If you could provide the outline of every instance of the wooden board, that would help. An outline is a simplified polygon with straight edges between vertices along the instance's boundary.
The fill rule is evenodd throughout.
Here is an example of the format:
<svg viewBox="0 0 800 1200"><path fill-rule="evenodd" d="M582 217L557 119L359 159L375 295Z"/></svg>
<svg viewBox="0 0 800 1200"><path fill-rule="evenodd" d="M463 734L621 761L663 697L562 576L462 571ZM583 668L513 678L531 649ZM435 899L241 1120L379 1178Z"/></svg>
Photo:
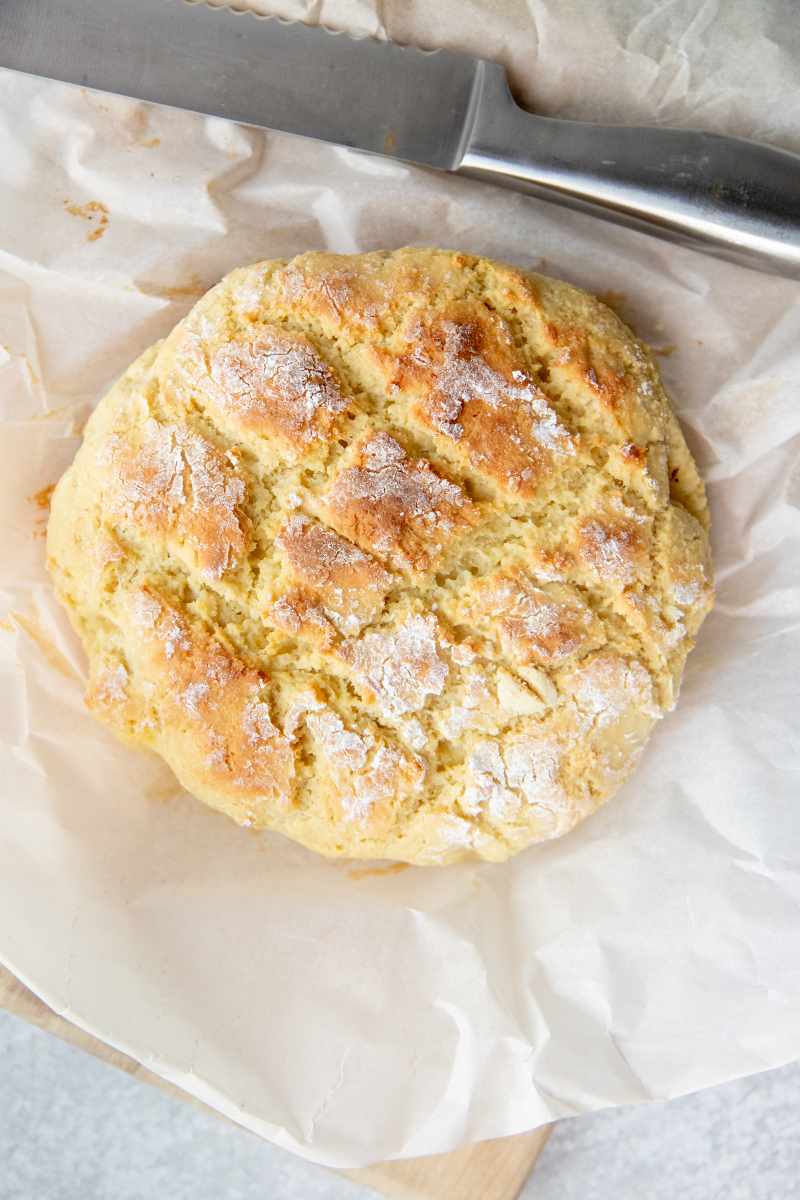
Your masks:
<svg viewBox="0 0 800 1200"><path fill-rule="evenodd" d="M549 1126L530 1133L468 1145L446 1154L386 1163L342 1173L374 1190L389 1200L516 1200L550 1134Z"/></svg>
<svg viewBox="0 0 800 1200"><path fill-rule="evenodd" d="M450 1153L425 1158L386 1163L341 1173L351 1179L373 1189L388 1200L515 1200L519 1193L548 1137L549 1129L543 1128L532 1133L468 1145ZM58 1016L0 964L0 1009L5 1009L139 1079L155 1086L181 1100L220 1115L187 1093L162 1079L132 1059Z"/></svg>

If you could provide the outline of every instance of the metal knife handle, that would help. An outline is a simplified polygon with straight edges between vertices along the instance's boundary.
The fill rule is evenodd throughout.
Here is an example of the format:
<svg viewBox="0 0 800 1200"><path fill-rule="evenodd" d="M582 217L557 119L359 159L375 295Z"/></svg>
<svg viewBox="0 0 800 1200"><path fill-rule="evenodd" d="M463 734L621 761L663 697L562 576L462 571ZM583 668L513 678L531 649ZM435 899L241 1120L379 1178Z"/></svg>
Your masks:
<svg viewBox="0 0 800 1200"><path fill-rule="evenodd" d="M518 106L511 95L504 71L495 64L482 61L473 92L471 114L456 170L564 203L750 267L796 279L800 277L800 156L744 140L673 128L606 126L530 115Z"/></svg>

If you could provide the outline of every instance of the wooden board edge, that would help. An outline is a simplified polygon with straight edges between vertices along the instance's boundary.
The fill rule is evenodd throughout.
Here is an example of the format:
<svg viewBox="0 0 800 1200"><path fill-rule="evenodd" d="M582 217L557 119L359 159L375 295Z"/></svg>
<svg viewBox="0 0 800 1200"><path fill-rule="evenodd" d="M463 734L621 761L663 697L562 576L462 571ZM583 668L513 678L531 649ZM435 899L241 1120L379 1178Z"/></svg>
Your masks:
<svg viewBox="0 0 800 1200"><path fill-rule="evenodd" d="M467 1145L449 1153L414 1159L399 1160L351 1170L337 1172L390 1200L516 1200L549 1135L549 1126L529 1133ZM125 1072L140 1081L155 1086L179 1100L190 1103L219 1118L223 1115L149 1070L127 1055L113 1048L59 1016L0 964L0 1007Z"/></svg>
<svg viewBox="0 0 800 1200"><path fill-rule="evenodd" d="M528 1133L466 1145L448 1153L421 1158L399 1160L341 1173L349 1178L376 1191L387 1200L516 1200L520 1193L549 1137L550 1127L546 1126Z"/></svg>

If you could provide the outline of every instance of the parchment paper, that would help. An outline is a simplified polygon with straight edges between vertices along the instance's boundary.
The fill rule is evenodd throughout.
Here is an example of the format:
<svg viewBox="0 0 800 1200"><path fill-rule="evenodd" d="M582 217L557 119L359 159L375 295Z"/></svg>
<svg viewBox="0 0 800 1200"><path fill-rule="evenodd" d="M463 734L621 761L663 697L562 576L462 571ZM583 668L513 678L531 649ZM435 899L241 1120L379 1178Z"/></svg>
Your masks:
<svg viewBox="0 0 800 1200"><path fill-rule="evenodd" d="M800 1053L800 688L800 288L510 193L339 150L0 72L0 400L5 421L0 439L0 586L6 615L0 638L0 958L59 1011L264 1136L320 1162L345 1164L445 1150L460 1142L514 1133L563 1115L686 1092L787 1061ZM51 594L43 562L44 509L30 497L56 480L73 455L86 411L142 348L167 331L202 291L235 264L322 247L351 251L409 243L450 245L547 270L608 295L644 338L663 350L663 373L710 487L719 599L690 662L679 706L657 732L633 781L615 801L566 840L530 850L511 863L373 874L320 859L274 836L247 834L184 795L157 759L122 748L83 711L83 656ZM755 136L800 150L800 29L792 3L606 2L286 3L283 13L408 40L478 49L511 63L518 88L543 111L586 117L676 121Z"/></svg>

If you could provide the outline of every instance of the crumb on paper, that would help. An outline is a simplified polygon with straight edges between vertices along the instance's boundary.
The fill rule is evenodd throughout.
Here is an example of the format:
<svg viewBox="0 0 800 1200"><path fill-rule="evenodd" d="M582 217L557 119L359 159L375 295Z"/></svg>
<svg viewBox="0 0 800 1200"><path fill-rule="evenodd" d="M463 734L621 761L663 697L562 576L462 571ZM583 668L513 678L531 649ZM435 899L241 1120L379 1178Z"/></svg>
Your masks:
<svg viewBox="0 0 800 1200"><path fill-rule="evenodd" d="M666 358L671 356L677 351L678 347L673 344L668 344L661 347L650 346L650 350L653 355L660 358Z"/></svg>
<svg viewBox="0 0 800 1200"><path fill-rule="evenodd" d="M87 240L91 242L96 241L104 235L109 223L109 211L106 205L99 201L89 201L81 205L65 200L64 207L69 214L88 221L94 226L87 235Z"/></svg>
<svg viewBox="0 0 800 1200"><path fill-rule="evenodd" d="M36 508L34 519L33 537L38 540L46 538L46 532L51 500L56 484L52 482L27 498Z"/></svg>
<svg viewBox="0 0 800 1200"><path fill-rule="evenodd" d="M39 510L49 511L52 496L57 483L51 483L42 488L30 496L29 499Z"/></svg>

